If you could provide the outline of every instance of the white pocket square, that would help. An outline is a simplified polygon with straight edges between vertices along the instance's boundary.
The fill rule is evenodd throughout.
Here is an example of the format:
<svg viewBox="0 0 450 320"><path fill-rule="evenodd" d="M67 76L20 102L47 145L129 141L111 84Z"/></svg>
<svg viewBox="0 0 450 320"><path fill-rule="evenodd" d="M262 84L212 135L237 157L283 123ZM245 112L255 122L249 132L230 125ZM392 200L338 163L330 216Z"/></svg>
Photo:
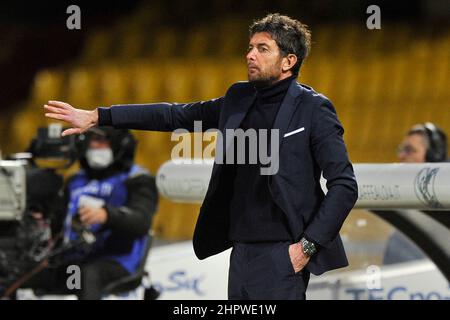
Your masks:
<svg viewBox="0 0 450 320"><path fill-rule="evenodd" d="M285 135L284 133L284 138L295 134L301 132L305 130L305 128L303 127L300 128L295 130L287 133Z"/></svg>

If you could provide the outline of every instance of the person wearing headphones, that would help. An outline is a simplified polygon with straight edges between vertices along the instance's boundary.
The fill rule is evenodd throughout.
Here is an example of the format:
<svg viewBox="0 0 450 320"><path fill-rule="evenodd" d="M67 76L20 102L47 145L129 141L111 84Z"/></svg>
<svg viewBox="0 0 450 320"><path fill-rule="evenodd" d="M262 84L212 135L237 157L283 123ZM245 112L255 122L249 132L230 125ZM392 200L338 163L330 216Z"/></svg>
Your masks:
<svg viewBox="0 0 450 320"><path fill-rule="evenodd" d="M447 136L442 130L432 123L428 122L427 123L414 125L408 132L398 150L398 157L401 162L410 163L439 162L447 162Z"/></svg>
<svg viewBox="0 0 450 320"><path fill-rule="evenodd" d="M158 199L154 177L146 170L134 164L136 140L128 129L114 129L110 127L101 128L93 128L78 137L78 141L80 170L67 180L66 186L67 212L63 227L64 245L69 248L73 244L79 243L63 257L65 262L63 267L45 269L24 287L28 287L53 291L60 287L64 293L76 294L82 300L101 300L103 289L111 282L135 272L146 251L152 219L157 207ZM66 265L79 265L81 273L81 289L65 290L68 275Z"/></svg>
<svg viewBox="0 0 450 320"><path fill-rule="evenodd" d="M448 161L447 144L447 137L443 130L432 123L426 122L427 123L414 125L407 133L403 141L398 148L398 157L401 162L408 163L443 162ZM383 264L392 264L416 260L425 258L424 253L411 241L402 234L398 232L394 232L389 238L383 259Z"/></svg>

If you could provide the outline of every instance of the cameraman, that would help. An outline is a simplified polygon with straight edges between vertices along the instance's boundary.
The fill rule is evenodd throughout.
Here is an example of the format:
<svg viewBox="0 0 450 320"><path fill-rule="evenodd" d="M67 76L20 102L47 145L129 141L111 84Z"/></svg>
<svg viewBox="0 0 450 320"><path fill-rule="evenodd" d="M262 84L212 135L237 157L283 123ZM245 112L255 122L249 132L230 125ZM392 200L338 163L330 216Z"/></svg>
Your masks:
<svg viewBox="0 0 450 320"><path fill-rule="evenodd" d="M66 185L67 215L63 226L64 245L79 244L65 256L65 265L54 269L48 268L30 280L24 287L30 287L34 289L60 289L65 293L77 294L78 298L92 300L101 298L103 289L111 282L135 272L145 252L153 215L156 210L158 199L154 177L133 162L136 144L136 140L129 131L103 127L104 128L93 128L79 138L78 144L80 152L79 161L81 168L75 175L69 178ZM81 271L81 290L65 291L67 276L66 265L79 264ZM83 242L83 235L88 233L96 240L91 244Z"/></svg>

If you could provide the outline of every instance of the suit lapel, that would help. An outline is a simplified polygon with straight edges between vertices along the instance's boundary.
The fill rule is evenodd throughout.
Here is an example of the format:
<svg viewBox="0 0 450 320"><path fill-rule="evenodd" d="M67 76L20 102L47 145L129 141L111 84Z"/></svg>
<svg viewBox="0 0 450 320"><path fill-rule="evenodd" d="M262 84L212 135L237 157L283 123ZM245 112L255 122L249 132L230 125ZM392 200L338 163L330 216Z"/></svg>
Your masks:
<svg viewBox="0 0 450 320"><path fill-rule="evenodd" d="M300 95L302 91L302 87L295 81L292 81L291 85L290 85L285 97L283 100L274 122L273 129L279 129L279 146L281 147L284 135L287 131L290 122L297 106L296 100ZM221 133L225 144L223 159L225 163L226 156L226 152L232 143L232 139L226 140L226 130L229 129L234 130L238 128L254 102L256 98L256 91L253 89L249 94L235 102L237 106L237 111L231 114L228 118ZM213 174L215 174L219 166L215 165L213 169ZM269 142L269 151L270 149L270 140Z"/></svg>
<svg viewBox="0 0 450 320"><path fill-rule="evenodd" d="M237 112L232 114L228 119L224 127L225 131L227 129L233 129L233 130L238 128L246 115L254 101L256 97L256 91L253 92L253 93L246 96L238 101Z"/></svg>
<svg viewBox="0 0 450 320"><path fill-rule="evenodd" d="M226 152L232 143L232 139L226 139L226 130L234 130L238 128L247 114L250 108L254 102L256 98L256 92L253 88L252 91L247 95L237 101L231 103L236 103L236 107L237 111L231 114L228 118L221 132L222 136L222 143L226 144L223 148L224 152L223 157L223 163L225 162L226 156ZM216 174L217 170L221 167L214 163L212 175Z"/></svg>
<svg viewBox="0 0 450 320"><path fill-rule="evenodd" d="M273 125L271 129L278 129L278 147L278 156L271 155L272 159L271 167L272 167L271 173L269 173L269 180L268 178L269 184L272 176L276 173L274 170L278 171L279 165L280 151L283 140L284 134L286 133L291 120L292 120L294 112L296 111L298 105L297 100L302 92L302 88L296 81L292 81L292 82L281 104ZM268 142L268 150L271 151L271 138Z"/></svg>
<svg viewBox="0 0 450 320"><path fill-rule="evenodd" d="M296 111L297 105L296 100L302 92L302 88L296 81L292 81L292 82L280 107L276 117L273 125L273 129L279 129L279 145L280 147L283 140L284 133L286 133L291 120L295 111Z"/></svg>
<svg viewBox="0 0 450 320"><path fill-rule="evenodd" d="M297 106L296 100L302 91L302 87L295 81L292 82L281 104L273 125L273 129L279 129L279 145L281 146L282 139L287 130L293 115L296 110ZM232 114L229 118L224 127L223 134L225 134L225 129L237 129L240 125L251 106L253 104L256 97L256 91L251 94L239 100L238 112ZM227 142L227 147L229 146L229 142Z"/></svg>

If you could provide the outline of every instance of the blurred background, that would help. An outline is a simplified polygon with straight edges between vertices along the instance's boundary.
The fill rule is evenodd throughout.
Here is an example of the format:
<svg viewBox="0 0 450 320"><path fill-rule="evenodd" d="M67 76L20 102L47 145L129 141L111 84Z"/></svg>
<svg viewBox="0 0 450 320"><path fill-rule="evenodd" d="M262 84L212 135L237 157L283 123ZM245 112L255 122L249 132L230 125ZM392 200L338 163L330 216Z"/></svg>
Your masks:
<svg viewBox="0 0 450 320"><path fill-rule="evenodd" d="M232 83L246 79L245 53L248 43L248 26L254 20L272 12L281 12L310 25L313 41L311 54L302 67L299 82L310 85L331 99L346 130L345 138L352 162L396 162L396 148L412 124L430 121L450 132L450 27L450 3L445 0L380 1L332 0L301 1L297 0L273 0L149 1L99 1L46 2L6 1L0 3L0 149L3 155L23 151L36 133L37 127L49 124L43 115L43 104L50 99L65 101L77 107L88 109L115 104L167 101L184 102L209 99L221 96ZM343 236L364 244L351 249L352 264L361 266L380 263L379 249L392 231L389 225L362 211L354 211L344 227ZM175 204L162 197L154 223L156 237L169 241L191 239L200 205ZM170 133L135 132L139 140L137 163L149 168L153 174L170 156L174 142L170 142ZM366 7L376 3L381 9L381 30L368 30ZM67 30L67 6L77 4L81 10L81 30ZM77 170L72 168L64 174Z"/></svg>

